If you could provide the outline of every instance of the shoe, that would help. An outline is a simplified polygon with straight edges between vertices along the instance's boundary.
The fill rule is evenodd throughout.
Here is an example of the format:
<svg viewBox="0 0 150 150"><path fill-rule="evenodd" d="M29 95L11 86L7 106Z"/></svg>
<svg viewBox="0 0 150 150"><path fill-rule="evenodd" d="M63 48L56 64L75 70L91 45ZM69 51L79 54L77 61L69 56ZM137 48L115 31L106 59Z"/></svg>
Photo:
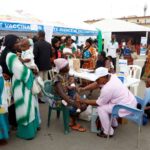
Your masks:
<svg viewBox="0 0 150 150"><path fill-rule="evenodd" d="M4 145L8 144L7 140L0 140L0 146L4 146Z"/></svg>
<svg viewBox="0 0 150 150"><path fill-rule="evenodd" d="M104 138L107 138L108 135L104 134L103 131L99 133L97 133L97 136ZM112 136L114 135L109 135L110 138L114 137Z"/></svg>

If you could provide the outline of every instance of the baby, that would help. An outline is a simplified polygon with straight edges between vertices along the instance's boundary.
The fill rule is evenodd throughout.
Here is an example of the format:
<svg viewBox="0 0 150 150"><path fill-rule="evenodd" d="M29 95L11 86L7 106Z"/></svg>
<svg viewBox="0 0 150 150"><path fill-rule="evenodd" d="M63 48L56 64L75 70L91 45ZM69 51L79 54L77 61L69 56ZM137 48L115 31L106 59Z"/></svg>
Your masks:
<svg viewBox="0 0 150 150"><path fill-rule="evenodd" d="M23 63L25 63L23 64L29 68L34 70L35 68L38 72L38 68L34 61L33 49L31 48L30 43L28 39L23 39L21 42L21 54L20 61Z"/></svg>
<svg viewBox="0 0 150 150"><path fill-rule="evenodd" d="M21 56L19 56L19 60L27 67L32 70L35 75L35 79L33 85L33 90L32 92L37 94L40 93L41 89L41 87L45 86L44 85L43 81L41 77L37 75L39 71L38 67L37 66L34 61L33 49L32 49L30 45L30 41L27 39L23 39L21 42L21 46L20 44L21 50ZM35 91L36 88L36 93Z"/></svg>
<svg viewBox="0 0 150 150"><path fill-rule="evenodd" d="M81 112L80 108L80 104L79 100L80 102L80 97L77 93L77 88L75 84L75 79L73 75L71 75L68 77L68 81L69 83L67 87L68 92L68 96L72 98L74 101L75 99L78 108L77 108L76 112L79 113ZM67 103L63 101L61 102L65 105L67 105Z"/></svg>

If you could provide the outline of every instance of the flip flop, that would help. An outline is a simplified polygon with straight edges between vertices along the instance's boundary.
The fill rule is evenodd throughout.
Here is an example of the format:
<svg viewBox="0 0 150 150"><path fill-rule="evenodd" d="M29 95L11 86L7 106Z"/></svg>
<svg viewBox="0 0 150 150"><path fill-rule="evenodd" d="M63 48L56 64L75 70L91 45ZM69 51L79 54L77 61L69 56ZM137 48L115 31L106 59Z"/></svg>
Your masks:
<svg viewBox="0 0 150 150"><path fill-rule="evenodd" d="M76 124L78 125L75 125L71 127L72 129L73 130L81 132L86 132L87 131L86 128L82 127L80 124Z"/></svg>

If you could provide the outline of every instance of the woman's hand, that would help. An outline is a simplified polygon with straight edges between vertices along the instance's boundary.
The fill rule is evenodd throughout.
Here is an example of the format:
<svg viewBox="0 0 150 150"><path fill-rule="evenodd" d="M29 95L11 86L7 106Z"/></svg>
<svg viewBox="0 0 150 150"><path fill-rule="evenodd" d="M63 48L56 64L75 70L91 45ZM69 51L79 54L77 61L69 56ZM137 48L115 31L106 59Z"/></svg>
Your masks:
<svg viewBox="0 0 150 150"><path fill-rule="evenodd" d="M3 72L3 76L5 80L10 80L10 76L4 73Z"/></svg>

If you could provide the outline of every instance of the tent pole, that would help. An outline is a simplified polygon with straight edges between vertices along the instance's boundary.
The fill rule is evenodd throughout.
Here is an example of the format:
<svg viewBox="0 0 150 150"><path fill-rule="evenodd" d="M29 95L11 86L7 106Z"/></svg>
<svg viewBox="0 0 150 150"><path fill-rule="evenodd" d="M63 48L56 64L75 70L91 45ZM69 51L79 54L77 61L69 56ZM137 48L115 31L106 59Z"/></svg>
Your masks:
<svg viewBox="0 0 150 150"><path fill-rule="evenodd" d="M148 30L146 33L146 37L147 43L145 44L148 44L148 32L149 34Z"/></svg>

